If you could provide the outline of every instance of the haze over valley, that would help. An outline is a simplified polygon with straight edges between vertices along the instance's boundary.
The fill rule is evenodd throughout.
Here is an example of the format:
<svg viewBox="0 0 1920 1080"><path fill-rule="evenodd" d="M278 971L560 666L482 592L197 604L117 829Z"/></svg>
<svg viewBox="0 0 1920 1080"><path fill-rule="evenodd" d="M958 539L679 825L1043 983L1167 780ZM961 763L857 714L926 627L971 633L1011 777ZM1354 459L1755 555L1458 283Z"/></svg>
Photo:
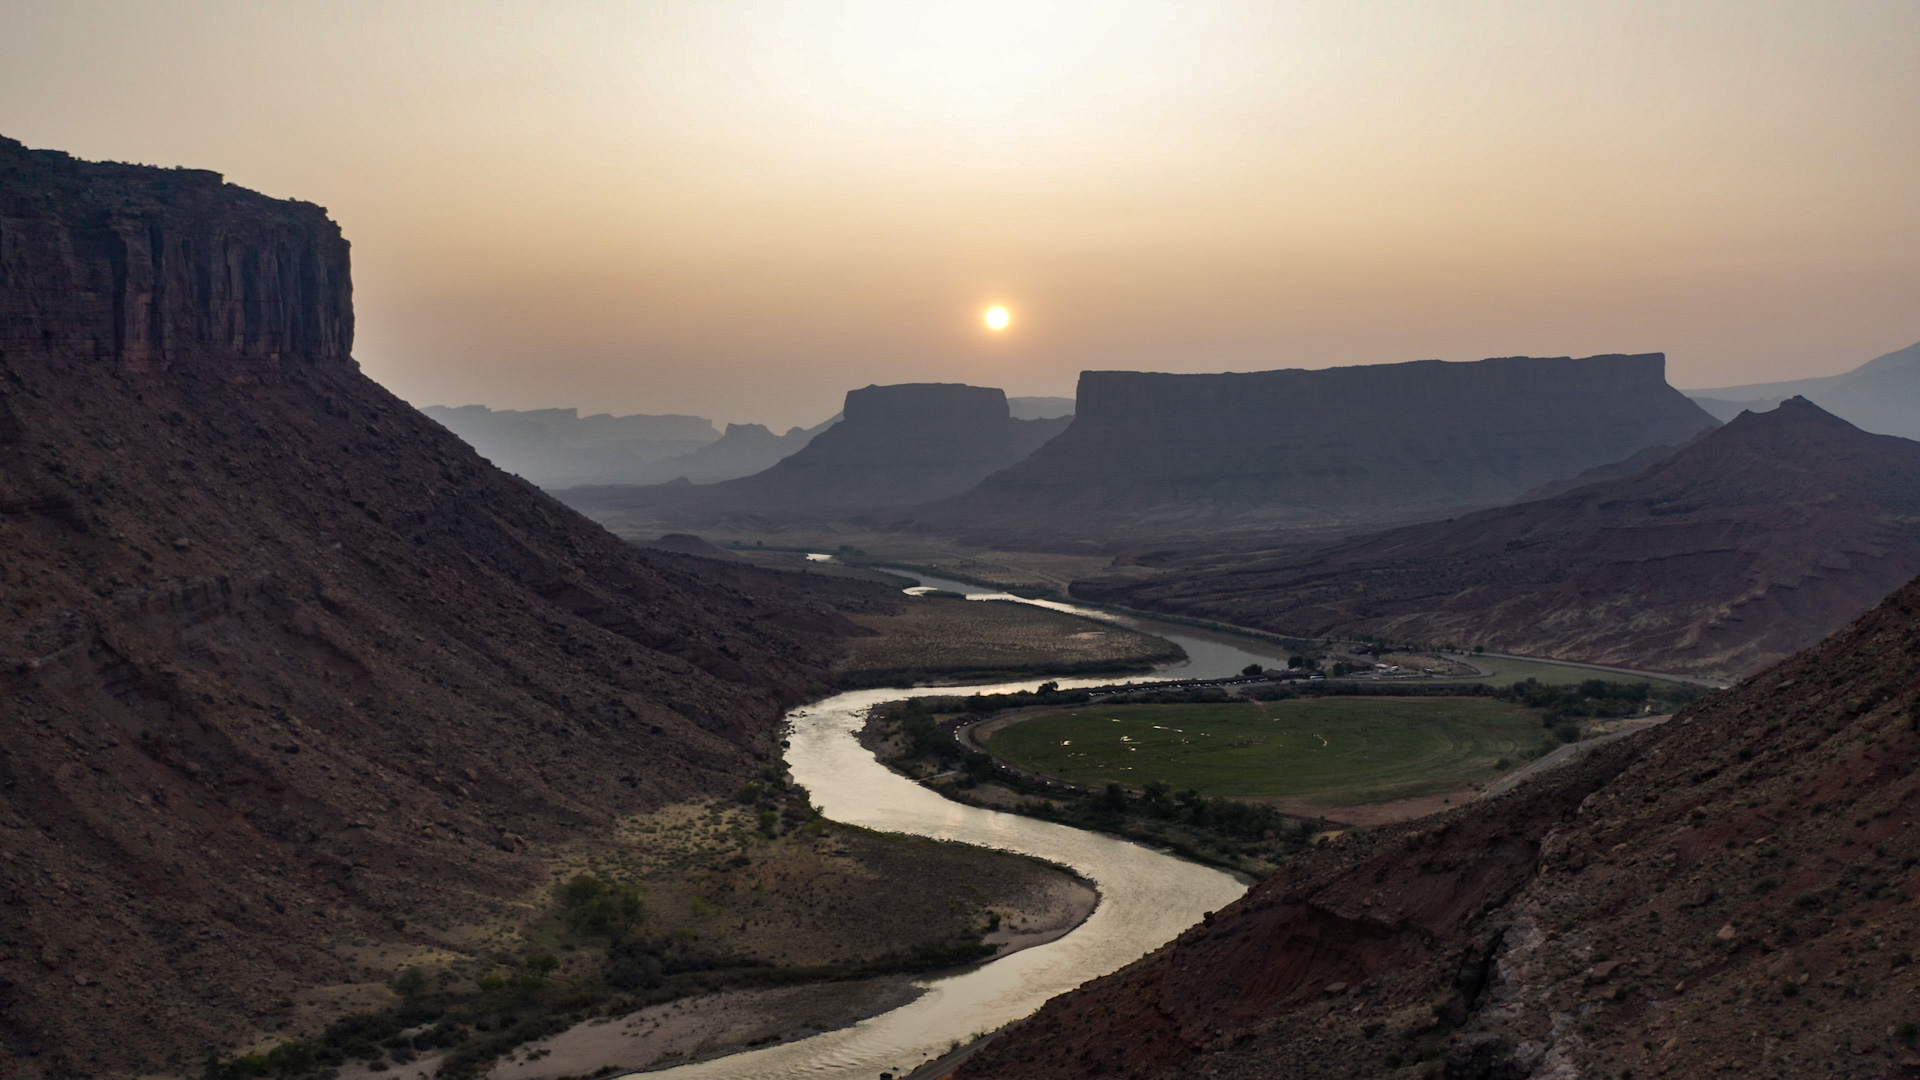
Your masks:
<svg viewBox="0 0 1920 1080"><path fill-rule="evenodd" d="M1709 1076L1881 1078L1920 1074L1920 831L1920 262L1914 10L1890 5L1234 5L448 4L23 5L0 34L0 1080L577 1080L584 1077L895 1080L1607 1080Z"/></svg>

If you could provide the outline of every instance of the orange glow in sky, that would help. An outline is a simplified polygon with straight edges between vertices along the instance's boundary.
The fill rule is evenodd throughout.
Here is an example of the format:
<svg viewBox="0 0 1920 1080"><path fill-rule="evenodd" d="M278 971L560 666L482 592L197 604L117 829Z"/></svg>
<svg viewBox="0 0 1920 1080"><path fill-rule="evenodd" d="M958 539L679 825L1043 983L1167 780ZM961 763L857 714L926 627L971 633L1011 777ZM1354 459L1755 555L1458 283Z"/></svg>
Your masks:
<svg viewBox="0 0 1920 1080"><path fill-rule="evenodd" d="M1920 262L1918 5L1906 0L1639 0L1206 3L1066 2L533 4L456 0L390 5L192 0L162 6L68 0L10 6L0 44L0 134L85 157L218 169L233 183L326 205L353 242L358 356L368 372L413 403L688 413L784 428L831 416L848 387L923 379L1000 386L1014 394L1068 394L1085 367L1192 371L1665 350L1676 386L1709 386L1833 373L1920 339ZM984 335L953 317L994 295L1020 297L1019 332Z"/></svg>

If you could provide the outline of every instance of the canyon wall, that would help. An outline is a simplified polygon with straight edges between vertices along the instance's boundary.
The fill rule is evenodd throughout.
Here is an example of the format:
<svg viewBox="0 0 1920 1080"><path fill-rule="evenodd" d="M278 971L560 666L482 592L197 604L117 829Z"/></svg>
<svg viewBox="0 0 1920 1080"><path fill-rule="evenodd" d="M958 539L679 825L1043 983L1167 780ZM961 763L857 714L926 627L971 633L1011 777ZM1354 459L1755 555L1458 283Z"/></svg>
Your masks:
<svg viewBox="0 0 1920 1080"><path fill-rule="evenodd" d="M547 895L555 852L609 841L616 819L669 803L731 794L777 756L778 720L839 658L842 636L866 633L840 612L896 604L894 590L637 550L476 456L462 441L362 375L352 361L347 245L319 209L224 186L214 174L95 164L0 144L0 762L0 1076L65 1079L198 1074L208 1049L315 1031L355 1001L374 1005L406 957L462 955L471 926L515 927Z"/></svg>
<svg viewBox="0 0 1920 1080"><path fill-rule="evenodd" d="M974 492L925 509L928 523L1028 531L1101 532L1120 522L1150 531L1239 521L1326 525L1432 515L1455 508L1499 504L1544 484L1658 445L1677 445L1716 425L1714 419L1665 383L1662 354L1568 358L1502 358L1470 363L1432 361L1325 369L1212 374L1091 371L1081 374L1076 418L1063 434L1017 465L987 479Z"/></svg>
<svg viewBox="0 0 1920 1080"><path fill-rule="evenodd" d="M214 172L79 161L57 151L29 150L16 141L0 138L0 341L10 352L32 351L105 361L131 372L163 371L183 362L213 362L230 378L273 377L289 362L349 365L353 331L347 243L322 207L274 199L227 184Z"/></svg>

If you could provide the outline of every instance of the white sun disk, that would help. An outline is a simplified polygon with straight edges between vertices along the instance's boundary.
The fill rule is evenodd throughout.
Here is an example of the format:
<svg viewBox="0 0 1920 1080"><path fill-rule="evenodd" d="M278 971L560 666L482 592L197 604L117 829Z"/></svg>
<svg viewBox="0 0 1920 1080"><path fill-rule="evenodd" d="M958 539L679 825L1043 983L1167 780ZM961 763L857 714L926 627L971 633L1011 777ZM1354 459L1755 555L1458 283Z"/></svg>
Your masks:
<svg viewBox="0 0 1920 1080"><path fill-rule="evenodd" d="M996 330L1004 329L1009 323L1010 317L1008 312L1003 306L995 306L988 309L984 316L984 321L989 328Z"/></svg>

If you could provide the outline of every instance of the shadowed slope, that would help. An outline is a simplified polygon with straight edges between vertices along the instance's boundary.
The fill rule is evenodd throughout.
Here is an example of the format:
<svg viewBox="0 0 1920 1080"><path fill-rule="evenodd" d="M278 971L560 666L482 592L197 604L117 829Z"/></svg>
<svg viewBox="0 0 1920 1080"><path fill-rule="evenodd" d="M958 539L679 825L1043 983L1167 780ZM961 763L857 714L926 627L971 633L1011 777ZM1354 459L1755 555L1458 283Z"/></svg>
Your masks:
<svg viewBox="0 0 1920 1080"><path fill-rule="evenodd" d="M774 756L777 719L838 655L840 634L860 633L830 604L891 609L884 590L639 551L480 459L455 437L360 374L352 359L346 243L321 209L229 187L212 173L93 164L0 142L0 1074L92 1077L196 1068L202 1050L290 1015L284 1002L325 1009L315 987L385 981L394 958L435 948L460 926L522 916L549 884L539 855L565 839L606 833L617 816L732 789Z"/></svg>
<svg viewBox="0 0 1920 1080"><path fill-rule="evenodd" d="M1799 398L1768 414L1745 414L1639 473L1548 498L1354 539L1307 553L1194 561L1143 581L1110 580L1076 583L1075 595L1203 616L1308 637L1350 632L1704 675L1748 672L1807 646L1865 609L1920 570L1920 443L1865 433Z"/></svg>
<svg viewBox="0 0 1920 1080"><path fill-rule="evenodd" d="M1902 1034L1920 978L1907 948L1920 926L1914 807L1920 790L1920 581L1813 650L1688 709L1670 723L1603 747L1506 795L1419 821L1343 836L1270 878L1233 905L1131 967L1055 1000L962 1068L961 1077L1030 1080L1126 1075L1157 1080L1335 1080L1432 1075L1483 1080L1540 1076L1906 1076L1920 1068L1920 1051Z"/></svg>

